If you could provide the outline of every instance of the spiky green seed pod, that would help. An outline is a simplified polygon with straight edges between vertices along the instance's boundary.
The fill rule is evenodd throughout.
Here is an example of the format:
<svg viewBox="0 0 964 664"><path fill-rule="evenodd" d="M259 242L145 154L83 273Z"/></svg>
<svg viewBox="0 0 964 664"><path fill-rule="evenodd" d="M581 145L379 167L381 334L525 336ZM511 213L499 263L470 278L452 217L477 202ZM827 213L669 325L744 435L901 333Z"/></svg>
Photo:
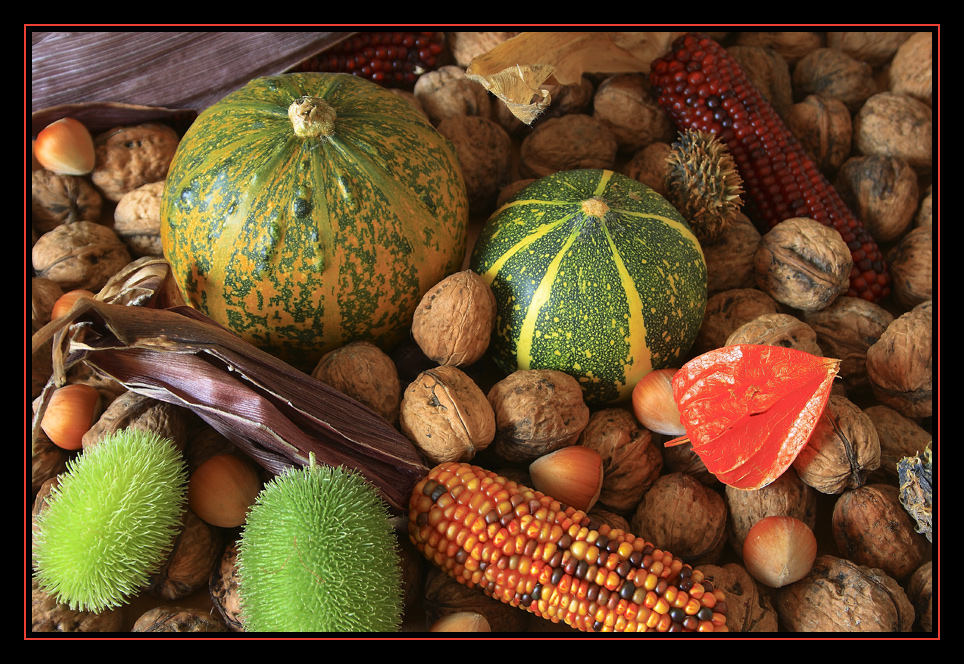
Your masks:
<svg viewBox="0 0 964 664"><path fill-rule="evenodd" d="M181 517L186 499L187 468L181 454L169 440L149 431L125 429L106 436L72 460L47 499L47 504L35 520L32 551L35 575L40 587L71 608L97 612L122 605L128 597L140 591L165 560L182 525Z"/></svg>
<svg viewBox="0 0 964 664"><path fill-rule="evenodd" d="M289 470L267 483L249 513L238 547L238 567L242 622L246 632L386 632L400 629L402 610L402 575L398 546L386 504L362 476L350 470L315 464L313 458L308 467Z"/></svg>

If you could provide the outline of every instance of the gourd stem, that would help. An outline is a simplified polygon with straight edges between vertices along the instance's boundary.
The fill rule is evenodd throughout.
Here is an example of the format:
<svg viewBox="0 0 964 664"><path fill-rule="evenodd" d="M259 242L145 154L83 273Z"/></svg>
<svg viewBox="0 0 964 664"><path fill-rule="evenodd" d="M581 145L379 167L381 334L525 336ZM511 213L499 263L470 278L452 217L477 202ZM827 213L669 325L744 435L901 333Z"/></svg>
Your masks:
<svg viewBox="0 0 964 664"><path fill-rule="evenodd" d="M336 113L333 107L321 98L305 96L295 100L289 107L288 116L291 121L295 135L301 138L317 138L326 139L332 135L335 129Z"/></svg>
<svg viewBox="0 0 964 664"><path fill-rule="evenodd" d="M602 219L609 210L609 206L600 197L593 197L582 202L581 209L582 212L587 215Z"/></svg>

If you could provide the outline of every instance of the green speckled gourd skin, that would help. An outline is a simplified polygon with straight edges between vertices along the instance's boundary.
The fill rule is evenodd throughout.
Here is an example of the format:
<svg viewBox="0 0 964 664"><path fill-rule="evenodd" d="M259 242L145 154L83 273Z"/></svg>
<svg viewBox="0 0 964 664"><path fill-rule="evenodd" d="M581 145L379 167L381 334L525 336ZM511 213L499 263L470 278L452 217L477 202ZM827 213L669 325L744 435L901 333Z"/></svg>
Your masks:
<svg viewBox="0 0 964 664"><path fill-rule="evenodd" d="M581 383L587 403L604 404L628 400L637 381L654 369L675 366L692 346L704 318L707 295L707 270L701 246L678 211L655 191L635 180L608 170L578 169L549 175L522 189L488 218L473 251L469 266L489 283L497 299L498 315L490 351L495 362L505 373L521 369L557 369L571 374ZM599 216L586 201L604 204Z"/></svg>
<svg viewBox="0 0 964 664"><path fill-rule="evenodd" d="M364 79L344 74L300 73L258 78L202 112L183 137L169 171L161 212L163 252L188 303L260 348L308 372L323 354L350 341L365 339L386 348L402 340L422 294L463 264L468 213L466 192L454 147L406 100ZM322 97L337 113L334 133L329 139L296 137L287 113L291 103L302 96Z"/></svg>

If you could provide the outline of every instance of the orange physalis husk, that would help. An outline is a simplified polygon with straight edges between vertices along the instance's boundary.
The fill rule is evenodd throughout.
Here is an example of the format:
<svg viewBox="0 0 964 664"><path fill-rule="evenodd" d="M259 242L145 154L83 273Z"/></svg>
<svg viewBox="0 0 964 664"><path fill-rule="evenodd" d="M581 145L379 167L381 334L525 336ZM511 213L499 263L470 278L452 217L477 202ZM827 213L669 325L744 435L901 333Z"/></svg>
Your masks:
<svg viewBox="0 0 964 664"><path fill-rule="evenodd" d="M824 411L840 361L784 347L751 344L727 346L702 354L684 365L672 379L674 395L687 436L666 442L667 446L691 442L694 450L709 471L725 484L741 489L759 489L774 481L788 468L805 445Z"/></svg>

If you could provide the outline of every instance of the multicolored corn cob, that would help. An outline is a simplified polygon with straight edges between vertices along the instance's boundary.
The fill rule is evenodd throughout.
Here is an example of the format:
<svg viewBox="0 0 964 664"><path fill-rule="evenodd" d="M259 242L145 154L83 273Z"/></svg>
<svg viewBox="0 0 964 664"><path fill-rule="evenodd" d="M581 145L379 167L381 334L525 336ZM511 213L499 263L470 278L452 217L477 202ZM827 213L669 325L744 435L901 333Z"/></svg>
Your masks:
<svg viewBox="0 0 964 664"><path fill-rule="evenodd" d="M297 66L294 71L311 71L349 73L389 87L412 85L421 73L436 68L444 51L444 42L441 33L430 32L374 31L357 33L320 54L314 56Z"/></svg>
<svg viewBox="0 0 964 664"><path fill-rule="evenodd" d="M643 539L594 521L584 513L482 468L465 463L452 462L436 466L415 488L411 497L408 530L412 542L428 558L461 583L554 622L562 622L584 632L634 631L695 632L726 631L726 605L722 591L714 588L701 572Z"/></svg>
<svg viewBox="0 0 964 664"><path fill-rule="evenodd" d="M759 218L770 227L790 217L807 216L837 229L851 250L854 261L848 295L878 301L889 295L890 281L883 255L876 243L771 106L720 44L707 36L688 34L676 40L667 54L652 63L650 77L658 102L671 115L678 127L715 133L727 144L743 179L746 193Z"/></svg>

